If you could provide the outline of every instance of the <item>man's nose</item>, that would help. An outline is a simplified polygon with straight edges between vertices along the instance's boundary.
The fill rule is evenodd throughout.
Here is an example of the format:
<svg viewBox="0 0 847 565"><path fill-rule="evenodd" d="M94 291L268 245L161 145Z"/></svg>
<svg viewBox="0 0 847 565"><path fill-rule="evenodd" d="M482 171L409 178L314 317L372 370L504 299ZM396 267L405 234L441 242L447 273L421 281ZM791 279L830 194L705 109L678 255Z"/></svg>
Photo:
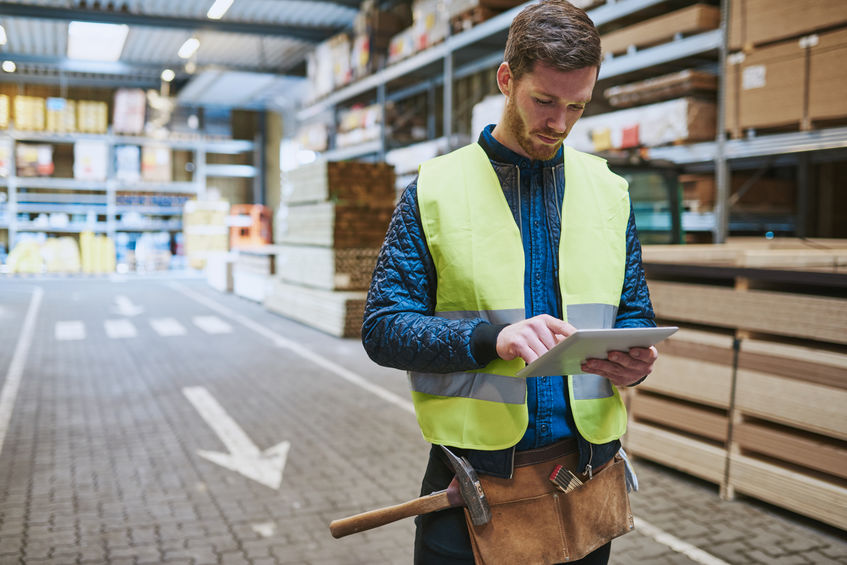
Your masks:
<svg viewBox="0 0 847 565"><path fill-rule="evenodd" d="M567 111L557 111L550 116L549 116L546 125L549 130L558 132L563 134L567 129Z"/></svg>

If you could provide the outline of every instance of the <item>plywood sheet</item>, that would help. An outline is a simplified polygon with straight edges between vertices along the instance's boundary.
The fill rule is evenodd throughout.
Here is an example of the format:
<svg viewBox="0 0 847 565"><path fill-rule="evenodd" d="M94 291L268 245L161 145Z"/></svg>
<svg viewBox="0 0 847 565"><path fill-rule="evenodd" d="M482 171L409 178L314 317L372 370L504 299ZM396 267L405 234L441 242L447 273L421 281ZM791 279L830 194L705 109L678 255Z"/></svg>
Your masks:
<svg viewBox="0 0 847 565"><path fill-rule="evenodd" d="M631 422L624 440L627 449L636 455L688 473L714 483L719 484L723 482L725 467L726 451L713 445L642 423Z"/></svg>
<svg viewBox="0 0 847 565"><path fill-rule="evenodd" d="M604 54L617 54L626 52L630 46L641 48L671 40L677 34L690 34L717 28L720 24L720 11L717 7L704 4L697 4L657 17L605 34L601 38L602 50Z"/></svg>
<svg viewBox="0 0 847 565"><path fill-rule="evenodd" d="M755 331L843 344L847 344L847 299L813 296L794 293L752 290L740 291L726 287L659 281L650 281L650 291L654 309L660 318Z"/></svg>
<svg viewBox="0 0 847 565"><path fill-rule="evenodd" d="M790 432L784 429L752 422L740 422L733 427L733 441L743 449L748 450L791 463L798 466L816 470L842 478L847 480L847 447L842 443L825 441L817 436Z"/></svg>
<svg viewBox="0 0 847 565"><path fill-rule="evenodd" d="M729 482L737 491L830 524L842 529L847 529L847 490L843 481L826 481L795 471L742 455L731 455Z"/></svg>
<svg viewBox="0 0 847 565"><path fill-rule="evenodd" d="M721 413L672 400L665 397L636 392L630 403L630 409L633 417L642 422L652 422L717 441L725 442L727 438L728 420L726 413Z"/></svg>
<svg viewBox="0 0 847 565"><path fill-rule="evenodd" d="M737 375L736 408L746 414L847 441L847 390L807 382L739 368Z"/></svg>
<svg viewBox="0 0 847 565"><path fill-rule="evenodd" d="M369 286L379 251L376 247L369 248L335 249L325 247L292 245L281 245L277 260L277 271L281 279L291 283L331 290L366 290Z"/></svg>
<svg viewBox="0 0 847 565"><path fill-rule="evenodd" d="M366 296L366 292L347 292L322 290L289 284L275 279L264 302L265 307L272 311L339 337L356 337L360 335Z"/></svg>

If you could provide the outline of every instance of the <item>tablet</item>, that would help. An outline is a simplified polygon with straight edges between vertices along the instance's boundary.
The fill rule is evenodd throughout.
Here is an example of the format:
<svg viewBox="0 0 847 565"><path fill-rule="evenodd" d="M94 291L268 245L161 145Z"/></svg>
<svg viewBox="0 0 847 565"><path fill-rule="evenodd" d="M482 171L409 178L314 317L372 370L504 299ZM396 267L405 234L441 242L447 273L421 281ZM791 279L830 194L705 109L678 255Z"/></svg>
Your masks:
<svg viewBox="0 0 847 565"><path fill-rule="evenodd" d="M531 377L578 374L582 372L581 363L588 358L606 359L609 351L626 351L634 347L648 347L661 341L676 332L679 328L670 326L668 327L648 327L605 329L588 329L578 330L517 373L517 377Z"/></svg>

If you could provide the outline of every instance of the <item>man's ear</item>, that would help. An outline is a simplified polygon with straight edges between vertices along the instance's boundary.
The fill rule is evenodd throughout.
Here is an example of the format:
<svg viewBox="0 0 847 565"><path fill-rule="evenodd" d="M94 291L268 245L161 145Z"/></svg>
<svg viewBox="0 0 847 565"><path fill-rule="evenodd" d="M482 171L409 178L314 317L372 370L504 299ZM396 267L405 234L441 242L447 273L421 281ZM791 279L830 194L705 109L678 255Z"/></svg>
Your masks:
<svg viewBox="0 0 847 565"><path fill-rule="evenodd" d="M511 70L507 62L502 62L497 71L497 81L498 87L502 94L509 97L514 83L512 79L512 75Z"/></svg>

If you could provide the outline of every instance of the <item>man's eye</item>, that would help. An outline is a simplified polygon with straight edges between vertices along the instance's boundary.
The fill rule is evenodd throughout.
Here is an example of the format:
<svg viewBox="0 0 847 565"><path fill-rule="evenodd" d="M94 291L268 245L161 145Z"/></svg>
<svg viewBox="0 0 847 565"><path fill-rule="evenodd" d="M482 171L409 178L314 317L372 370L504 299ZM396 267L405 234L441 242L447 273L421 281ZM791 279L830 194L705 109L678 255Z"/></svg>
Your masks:
<svg viewBox="0 0 847 565"><path fill-rule="evenodd" d="M573 104L569 106L569 110L570 109L574 111L581 111L585 109L585 107L586 106Z"/></svg>
<svg viewBox="0 0 847 565"><path fill-rule="evenodd" d="M543 100L538 98L534 98L535 102L540 105L548 105L552 102L549 100Z"/></svg>

